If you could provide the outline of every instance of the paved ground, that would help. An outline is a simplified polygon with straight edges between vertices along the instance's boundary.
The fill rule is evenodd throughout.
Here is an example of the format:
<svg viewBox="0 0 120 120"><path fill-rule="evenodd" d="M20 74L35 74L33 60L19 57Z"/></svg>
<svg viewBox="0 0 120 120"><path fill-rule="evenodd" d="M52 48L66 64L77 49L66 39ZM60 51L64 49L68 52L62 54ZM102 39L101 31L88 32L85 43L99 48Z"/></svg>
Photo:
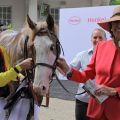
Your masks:
<svg viewBox="0 0 120 120"><path fill-rule="evenodd" d="M67 93L60 85L57 80L54 80L51 84L50 96L54 98L58 98L66 100L74 100L74 97L75 95ZM67 80L61 80L61 82L64 86L66 88L71 92L74 93L76 93L78 85L77 83Z"/></svg>
<svg viewBox="0 0 120 120"><path fill-rule="evenodd" d="M40 119L38 120L75 120L75 100L74 102L75 98L74 97L75 95L67 93L60 85L58 82L59 81L54 80L51 85L50 96L49 107L41 107L40 117L39 117ZM61 81L62 83L65 87L66 88L70 91L74 93L76 93L76 92L78 85L74 82L66 80L65 81ZM42 104L45 105L46 101L44 100L46 100L44 97Z"/></svg>
<svg viewBox="0 0 120 120"><path fill-rule="evenodd" d="M74 101L64 100L56 98L50 98L50 103L48 108L44 107L41 107L41 110L39 116L39 120L75 120L75 103Z"/></svg>

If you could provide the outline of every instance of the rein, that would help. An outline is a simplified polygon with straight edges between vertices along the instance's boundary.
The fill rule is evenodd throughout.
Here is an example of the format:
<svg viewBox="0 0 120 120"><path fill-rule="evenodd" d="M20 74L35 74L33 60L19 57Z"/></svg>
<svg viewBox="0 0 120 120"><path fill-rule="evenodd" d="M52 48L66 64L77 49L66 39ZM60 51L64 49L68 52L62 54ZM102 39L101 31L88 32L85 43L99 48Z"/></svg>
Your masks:
<svg viewBox="0 0 120 120"><path fill-rule="evenodd" d="M53 65L52 65L45 63L36 63L34 64L32 70L31 68L32 75L34 75L33 71L34 71L36 67L40 65L43 66L47 67L51 69L52 69L52 77L50 78L54 78L53 77L55 73L56 67L56 62L59 57L59 56L61 52L61 48L63 52L63 49L56 35L48 30L47 29L48 36L51 40L52 39L51 36L53 35L55 37L56 41L55 46L56 44L56 58ZM29 37L27 35L25 40L24 47L24 59L28 58L27 44L28 42ZM27 77L28 81L28 85L30 81L31 82L29 75L30 77L30 70L26 70L26 74L28 78ZM35 95L33 90L31 90L33 96L36 101L37 101L37 99L36 95ZM43 96L40 96L41 101L40 99L39 103L40 107L42 103L43 97ZM48 104L50 103L46 102L46 106L44 105L41 106L49 107L48 106ZM41 35L39 31L39 34L36 34L40 36ZM54 79L51 79L50 84L53 80ZM33 78L32 81L33 83ZM43 32L45 32L44 30ZM49 99L48 100L49 102ZM38 102L37 103L38 105Z"/></svg>
<svg viewBox="0 0 120 120"><path fill-rule="evenodd" d="M47 67L53 70L52 78L53 78L54 76L58 82L65 91L70 94L76 95L80 95L85 93L87 91L80 92L82 93L76 93L78 94L70 92L67 88L65 88L63 84L62 84L55 71L56 69L56 62L60 55L62 49L63 56L64 54L64 53L62 45L61 45L59 40L57 36L52 32L51 33L48 29L47 31L48 35L51 39L51 35L53 35L56 39L56 51L57 55L56 53L56 58L53 65L51 65L44 63L37 63L36 62L35 67L39 65ZM53 80L53 79L50 81L52 82ZM45 32L44 30L43 32Z"/></svg>
<svg viewBox="0 0 120 120"><path fill-rule="evenodd" d="M36 64L35 66L33 62L33 65L31 69L25 71L27 80L27 84L28 84L32 93L33 97L37 103L39 106L40 105L41 106L43 98L43 96L40 96L40 97L39 105L38 103L38 101L37 97L34 92L32 86L33 81L34 77L35 69ZM29 36L26 36L24 46L24 59L27 59L28 58L28 54L27 45L29 38ZM26 80L25 79L25 81L26 81Z"/></svg>
<svg viewBox="0 0 120 120"><path fill-rule="evenodd" d="M80 92L82 93L77 93L77 94L70 91L66 88L65 87L62 83L58 77L56 73L55 72L55 77L58 82L65 91L70 94L77 95L81 95L87 92L86 91Z"/></svg>
<svg viewBox="0 0 120 120"><path fill-rule="evenodd" d="M56 51L57 55L56 53L56 58L53 65L51 65L44 63L37 63L36 62L35 67L39 65L47 67L53 70L52 77L53 78L54 76L58 82L65 91L70 94L76 95L80 95L85 93L87 91L80 92L82 93L76 93L78 94L70 92L67 88L64 88L66 87L62 84L55 71L56 69L56 62L60 55L62 49L63 56L64 54L64 53L62 45L61 45L59 40L57 36L52 32L49 31L49 30L44 31L46 30L44 30L42 31L45 32L47 31L48 34L48 36L50 39L52 34L55 38L56 40ZM51 82L54 80L52 78Z"/></svg>
<svg viewBox="0 0 120 120"><path fill-rule="evenodd" d="M52 65L45 63L34 63L33 67L31 68L33 69L27 70L25 71L27 80L27 84L32 83L33 83L34 75L35 68L40 65L43 66L47 67L51 69L52 69L52 77L50 78L53 78L56 68L56 62L59 57L61 50L62 47L56 35L53 34L55 33L53 33L48 30L47 31L43 31L43 32L47 32L48 33L48 37L51 39L53 38L51 36L53 35L55 37L56 41L55 46L56 44L56 58L53 65ZM24 46L24 59L28 58L28 52L27 45L29 38L30 37L26 36ZM31 86L31 91L33 96L36 101L37 101L37 98ZM39 104L41 106L43 98L43 96L40 96L41 101L40 99ZM41 35L40 32L35 35L39 35L40 36ZM53 79L49 82L51 83ZM32 80L31 78L32 75ZM37 103L38 105L38 102Z"/></svg>
<svg viewBox="0 0 120 120"><path fill-rule="evenodd" d="M52 38L50 37L53 35L55 37L56 41L56 58L53 65L52 65L45 63L34 63L33 67L30 69L25 71L26 74L24 79L22 81L20 85L14 94L13 94L7 99L8 101L6 105L5 104L4 109L6 109L13 106L20 98L25 97L24 92L26 92L26 89L30 87L31 91L27 91L30 92L32 92L32 95L30 98L31 98L33 102L32 96L33 96L33 97L37 103L39 106L40 105L41 106L43 98L43 96L40 96L39 104L38 103L38 101L37 97L34 92L32 86L33 81L34 77L34 72L36 67L40 65L43 66L47 67L51 69L52 69L52 74L50 84L53 80L53 77L55 77L58 82L61 86L67 93L76 95L80 95L84 93L85 93L85 91L81 93L76 94L71 92L67 89L64 86L61 82L57 75L55 69L56 71L56 62L60 55L62 49L63 54L64 56L64 52L61 44L60 43L60 42L56 35L48 30L47 29L48 37ZM28 58L28 52L27 45L29 38L29 36L26 36L24 46L24 59ZM32 101L32 105L33 107L33 103Z"/></svg>

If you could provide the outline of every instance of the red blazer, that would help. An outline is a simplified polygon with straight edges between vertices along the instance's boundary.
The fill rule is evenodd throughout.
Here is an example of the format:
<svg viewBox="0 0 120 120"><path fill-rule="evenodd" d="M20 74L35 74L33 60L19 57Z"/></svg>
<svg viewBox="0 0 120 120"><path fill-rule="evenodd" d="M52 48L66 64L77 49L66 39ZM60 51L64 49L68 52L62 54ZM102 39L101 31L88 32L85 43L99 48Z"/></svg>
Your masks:
<svg viewBox="0 0 120 120"><path fill-rule="evenodd" d="M72 76L70 79L77 82L83 83L87 81L88 79L92 79L96 77L96 84L103 84L107 86L115 88L118 92L118 93L120 97L120 48L116 48L112 40L108 40L110 41L102 41L98 43L92 57L90 64L88 64L86 70L82 72L80 72L74 69L72 69ZM100 119L102 116L104 112L105 116L110 120L120 120L120 101L119 97L110 97L100 105L95 99L91 98L90 99L87 114L90 118Z"/></svg>

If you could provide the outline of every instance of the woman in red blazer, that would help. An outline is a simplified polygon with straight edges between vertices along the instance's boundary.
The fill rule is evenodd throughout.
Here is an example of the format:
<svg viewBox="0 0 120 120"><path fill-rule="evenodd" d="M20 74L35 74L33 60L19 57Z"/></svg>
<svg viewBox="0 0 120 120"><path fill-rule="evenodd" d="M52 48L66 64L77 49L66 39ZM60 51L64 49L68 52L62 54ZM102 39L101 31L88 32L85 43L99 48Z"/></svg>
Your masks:
<svg viewBox="0 0 120 120"><path fill-rule="evenodd" d="M65 60L62 58L58 59L57 64L58 67L60 71L68 77L68 79L78 82L83 83L87 81L88 79L92 79L96 77L96 84L98 87L96 91L95 90L95 94L99 96L104 95L108 96L108 100L107 98L102 104L98 103L95 99L91 97L89 103L87 114L90 118L92 120L120 120L120 6L118 6L118 7L114 9L112 17L100 23L98 23L100 26L111 33L112 39L107 41L102 41L98 43L92 57L91 61L87 66L86 70L84 71L79 71L75 69L69 67Z"/></svg>

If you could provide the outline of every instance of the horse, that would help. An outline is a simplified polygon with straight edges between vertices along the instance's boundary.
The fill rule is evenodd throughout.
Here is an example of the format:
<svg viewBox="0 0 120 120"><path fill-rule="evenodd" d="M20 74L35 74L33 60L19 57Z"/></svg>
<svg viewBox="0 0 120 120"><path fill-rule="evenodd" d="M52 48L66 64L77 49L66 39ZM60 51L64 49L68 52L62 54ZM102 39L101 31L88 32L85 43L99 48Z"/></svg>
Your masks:
<svg viewBox="0 0 120 120"><path fill-rule="evenodd" d="M49 82L52 76L52 75L56 68L56 61L60 54L60 43L57 37L57 28L51 15L48 15L46 19L46 21L40 21L36 23L32 21L28 14L27 17L24 27L19 31L9 30L4 31L1 33L0 34L0 44L4 46L6 49L10 57L10 62L13 67L15 65L24 59L27 53L27 57L32 57L35 64L34 63L35 73L34 78L32 86L34 93L34 94L44 96L49 93ZM28 114L30 107L30 103L29 99L26 99L24 98L20 100L13 106L10 114L8 120L27 120ZM38 106L36 111L39 111ZM39 119L37 118L33 118L37 120ZM25 117L20 117L20 116L24 116ZM29 118L28 118L29 120L31 119ZM3 113L2 116L3 118Z"/></svg>

